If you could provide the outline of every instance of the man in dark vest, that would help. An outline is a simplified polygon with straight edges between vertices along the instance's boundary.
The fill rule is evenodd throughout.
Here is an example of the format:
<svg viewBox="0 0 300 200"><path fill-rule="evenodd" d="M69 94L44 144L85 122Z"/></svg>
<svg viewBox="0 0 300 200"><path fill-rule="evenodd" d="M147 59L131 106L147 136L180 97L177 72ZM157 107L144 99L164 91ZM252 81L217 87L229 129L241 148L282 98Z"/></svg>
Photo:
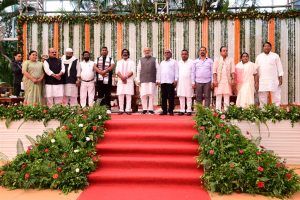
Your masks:
<svg viewBox="0 0 300 200"><path fill-rule="evenodd" d="M154 98L156 90L156 86L159 85L160 76L159 69L159 65L157 59L151 55L151 49L147 47L143 50L145 56L141 58L138 64L137 71L137 83L139 87L140 85L140 93L142 104L142 110L143 108L142 114L146 114L148 111L150 114L154 114L153 105Z"/></svg>
<svg viewBox="0 0 300 200"><path fill-rule="evenodd" d="M20 52L15 52L14 54L14 58L12 62L11 61L11 66L14 76L13 82L14 90L14 95L16 96L20 96L21 87L22 77L23 79L22 68L22 56Z"/></svg>
<svg viewBox="0 0 300 200"><path fill-rule="evenodd" d="M73 51L70 47L65 50L65 55L62 56L62 63L64 64L65 68L65 72L63 76L64 84L64 95L63 104L66 105L74 106L78 105L78 99L77 101L78 95L78 88L80 85L80 66L79 62L77 58L73 56Z"/></svg>
<svg viewBox="0 0 300 200"><path fill-rule="evenodd" d="M111 112L111 102L110 104L111 98L112 77L112 71L115 66L114 60L110 57L108 55L108 51L107 47L102 47L101 50L101 56L97 58L96 58L95 62L96 64L94 68L96 72L96 90L98 95L98 99L102 100L101 101L100 105L105 105L107 108L107 113L110 114Z"/></svg>
<svg viewBox="0 0 300 200"><path fill-rule="evenodd" d="M53 48L50 48L48 52L49 54L49 58L44 61L45 81L45 97L47 101L47 105L51 108L53 104L62 104L64 92L64 88L62 76L63 75L65 71L65 67L64 66L59 58L57 58L57 50Z"/></svg>

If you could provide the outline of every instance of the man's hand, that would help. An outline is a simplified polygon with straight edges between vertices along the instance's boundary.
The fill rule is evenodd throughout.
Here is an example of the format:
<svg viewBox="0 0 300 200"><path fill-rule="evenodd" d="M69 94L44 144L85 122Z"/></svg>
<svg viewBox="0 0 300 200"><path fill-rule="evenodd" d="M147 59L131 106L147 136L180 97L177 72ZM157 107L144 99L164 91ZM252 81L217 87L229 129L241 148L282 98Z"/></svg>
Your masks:
<svg viewBox="0 0 300 200"><path fill-rule="evenodd" d="M157 81L156 84L158 86L160 86L160 82Z"/></svg>
<svg viewBox="0 0 300 200"><path fill-rule="evenodd" d="M178 86L177 85L177 81L174 81L173 84L174 87Z"/></svg>
<svg viewBox="0 0 300 200"><path fill-rule="evenodd" d="M218 82L215 80L213 83L214 87L218 87Z"/></svg>
<svg viewBox="0 0 300 200"><path fill-rule="evenodd" d="M255 83L255 90L258 91L259 89L259 84L257 83Z"/></svg>
<svg viewBox="0 0 300 200"><path fill-rule="evenodd" d="M282 77L281 76L277 79L279 79L279 86L283 85L282 84Z"/></svg>
<svg viewBox="0 0 300 200"><path fill-rule="evenodd" d="M139 88L140 86L140 82L138 81L137 80L136 84Z"/></svg>
<svg viewBox="0 0 300 200"><path fill-rule="evenodd" d="M196 84L192 84L192 88L195 89L196 89Z"/></svg>
<svg viewBox="0 0 300 200"><path fill-rule="evenodd" d="M77 80L76 82L76 86L79 87L80 87L80 80Z"/></svg>

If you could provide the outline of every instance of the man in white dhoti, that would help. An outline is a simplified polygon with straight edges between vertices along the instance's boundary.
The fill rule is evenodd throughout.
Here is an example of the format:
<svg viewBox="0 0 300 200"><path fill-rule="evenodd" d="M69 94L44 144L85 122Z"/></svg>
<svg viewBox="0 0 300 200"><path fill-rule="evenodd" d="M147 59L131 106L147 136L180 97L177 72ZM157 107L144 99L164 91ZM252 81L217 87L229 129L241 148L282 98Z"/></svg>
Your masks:
<svg viewBox="0 0 300 200"><path fill-rule="evenodd" d="M193 60L189 59L189 54L188 50L182 50L181 53L181 57L182 59L178 62L179 68L178 80L177 89L177 96L179 97L180 105L180 111L179 115L184 115L185 111L186 111L189 116L191 115L192 111L192 99L194 91L193 92L192 84L191 75L193 63ZM186 105L187 105L187 109L185 110Z"/></svg>
<svg viewBox="0 0 300 200"><path fill-rule="evenodd" d="M80 67L79 60L75 57L73 55L73 51L70 47L65 50L65 55L62 56L62 61L65 67L65 72L63 77L64 81L64 97L63 104L65 105L76 106L78 103L78 99L77 101L78 95L78 88L80 84Z"/></svg>
<svg viewBox="0 0 300 200"><path fill-rule="evenodd" d="M85 107L87 98L88 98L88 106L93 106L95 94L95 73L94 68L95 64L94 62L90 60L90 53L87 51L82 52L83 60L84 61L80 62L80 68L81 74L80 72L81 78L80 76L81 81L80 88L80 105L83 107Z"/></svg>
<svg viewBox="0 0 300 200"><path fill-rule="evenodd" d="M151 55L151 49L147 47L145 48L144 49L144 57L141 58L138 64L137 71L137 80L136 78L137 83L140 87L140 94L142 103L142 107L143 109L142 114L146 114L148 110L150 114L154 114L153 105L154 96L156 91L156 87L159 83L160 78L159 65L157 59Z"/></svg>
<svg viewBox="0 0 300 200"><path fill-rule="evenodd" d="M276 106L279 106L281 101L281 90L283 71L282 63L278 54L271 52L272 47L272 43L266 42L263 46L263 53L259 54L256 59L256 63L258 67L259 83L259 93L260 107L263 107L268 101L268 94L271 93L272 101Z"/></svg>
<svg viewBox="0 0 300 200"><path fill-rule="evenodd" d="M224 99L224 109L226 110L229 105L230 96L232 95L232 87L234 87L236 83L235 82L235 65L233 59L228 57L228 51L227 47L223 46L220 48L220 52L221 56L218 58L214 60L213 67L213 81L215 89L214 90L216 97L216 108L217 110L221 110L222 106L221 101L222 103L222 96Z"/></svg>
<svg viewBox="0 0 300 200"><path fill-rule="evenodd" d="M122 55L122 60L117 61L116 69L115 73L116 73L118 77L117 88L117 92L119 103L119 114L123 114L124 112L124 99L126 96L126 106L125 113L127 114L131 114L131 105L132 95L134 95L134 79L135 65L134 61L129 58L130 54L128 49L123 49L121 53Z"/></svg>
<svg viewBox="0 0 300 200"><path fill-rule="evenodd" d="M241 55L241 62L239 62L236 66L236 73L237 93L238 91L236 104L238 107L242 107L245 108L251 106L249 105L254 105L254 96L255 90L258 90L258 80L257 69L257 65L252 62L249 61L249 54L245 52Z"/></svg>
<svg viewBox="0 0 300 200"><path fill-rule="evenodd" d="M63 65L61 60L56 57L57 55L57 50L53 48L50 48L48 52L49 54L49 58L44 61L45 81L45 97L47 101L47 105L51 108L54 103L57 104L62 104L63 102L64 88L62 76L65 72L65 66Z"/></svg>

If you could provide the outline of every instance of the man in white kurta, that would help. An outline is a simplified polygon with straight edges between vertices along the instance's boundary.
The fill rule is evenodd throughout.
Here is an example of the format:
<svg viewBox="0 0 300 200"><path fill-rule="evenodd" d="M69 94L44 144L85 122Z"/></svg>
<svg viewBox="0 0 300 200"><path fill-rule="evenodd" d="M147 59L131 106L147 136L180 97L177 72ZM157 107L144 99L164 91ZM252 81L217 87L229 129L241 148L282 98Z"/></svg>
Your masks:
<svg viewBox="0 0 300 200"><path fill-rule="evenodd" d="M64 88L63 81L63 77L62 77L65 72L65 66L63 65L61 60L56 57L57 55L57 50L53 48L50 48L48 52L49 54L49 58L44 61L45 81L45 97L47 101L47 105L52 108L53 104L62 104L63 102Z"/></svg>
<svg viewBox="0 0 300 200"><path fill-rule="evenodd" d="M122 53L122 60L117 61L116 69L115 73L116 73L118 77L117 88L117 92L119 103L119 114L123 114L125 110L126 115L131 113L131 105L132 95L134 95L134 79L135 65L134 61L129 58L130 53L127 49L123 49L121 53ZM124 99L126 96L126 108L124 111Z"/></svg>
<svg viewBox="0 0 300 200"><path fill-rule="evenodd" d="M236 74L237 92L238 90L236 105L239 107L241 107L245 108L251 106L249 105L254 105L255 101L254 100L255 89L256 91L258 88L258 86L257 65L254 63L249 61L249 57L248 53L243 53L241 56L241 62L239 62L236 66Z"/></svg>
<svg viewBox="0 0 300 200"><path fill-rule="evenodd" d="M65 105L76 106L78 103L78 99L77 101L78 95L78 88L80 84L80 67L79 60L74 56L73 55L73 51L71 48L67 48L65 52L65 55L62 56L62 61L65 67L64 80L64 97L63 104Z"/></svg>
<svg viewBox="0 0 300 200"><path fill-rule="evenodd" d="M276 106L279 106L281 101L281 90L283 71L282 63L278 54L271 52L272 47L271 43L267 42L263 45L263 53L259 54L256 59L256 63L258 67L259 81L259 94L260 106L263 107L268 101L268 96L269 92L271 93L272 101Z"/></svg>
<svg viewBox="0 0 300 200"><path fill-rule="evenodd" d="M186 108L187 115L191 115L192 109L192 102L193 92L191 76L192 68L193 64L193 60L189 59L189 54L187 50L182 50L181 53L181 58L182 58L178 63L179 69L177 89L177 96L179 97L180 105L180 111L179 115L184 115L185 111L185 105L187 105L187 110Z"/></svg>
<svg viewBox="0 0 300 200"><path fill-rule="evenodd" d="M90 107L93 106L94 102L95 92L95 74L94 67L95 63L94 62L90 60L90 54L88 51L84 51L83 54L83 60L84 61L80 62L80 72L81 70L80 77L81 81L80 88L80 105L83 107L85 107L87 98L88 98L88 104Z"/></svg>
<svg viewBox="0 0 300 200"><path fill-rule="evenodd" d="M159 85L160 75L160 71L158 62L156 58L151 56L151 49L147 47L144 50L144 57L141 58L138 64L137 71L137 77L136 79L137 83L140 87L140 94L142 103L142 107L143 109L142 114L146 114L148 111L150 114L154 114L153 105L153 103L157 85Z"/></svg>

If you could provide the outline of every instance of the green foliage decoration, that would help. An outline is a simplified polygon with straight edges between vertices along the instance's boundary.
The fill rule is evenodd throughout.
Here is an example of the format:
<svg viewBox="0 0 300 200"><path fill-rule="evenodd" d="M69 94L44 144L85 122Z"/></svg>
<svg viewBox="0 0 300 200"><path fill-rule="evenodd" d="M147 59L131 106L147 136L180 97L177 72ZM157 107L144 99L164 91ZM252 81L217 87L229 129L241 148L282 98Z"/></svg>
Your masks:
<svg viewBox="0 0 300 200"><path fill-rule="evenodd" d="M263 195L281 198L286 198L291 196L300 189L300 179L293 169L288 169L284 161L280 160L276 155L268 151L262 146L258 146L250 140L243 136L239 128L231 124L229 120L236 118L240 120L244 119L256 120L248 117L245 113L242 117L239 109L231 107L225 114L215 112L198 105L196 116L196 127L199 132L195 137L198 140L200 152L197 161L199 165L203 165L205 172L201 179L205 187L212 192L218 192L224 194L230 194L234 192L238 192ZM274 111L273 108L266 108L269 115L265 117L271 119L273 112L278 113L280 109ZM259 111L252 108L248 112L258 113ZM279 116L276 120L281 118Z"/></svg>
<svg viewBox="0 0 300 200"><path fill-rule="evenodd" d="M36 136L36 144L28 147L25 152L20 154L11 162L9 162L0 168L0 185L11 189L22 188L27 189L31 188L42 189L59 189L66 193L76 190L85 188L88 184L87 175L96 169L97 164L99 157L96 153L95 145L99 139L103 137L103 127L104 121L109 119L105 107L96 106L89 108L70 107L56 106L49 108L45 106L38 105L30 106L21 105L17 106L7 107L0 106L0 117L3 119L19 120L21 119L37 121L48 121L53 118L62 122L61 126L54 130L45 132L40 136Z"/></svg>

